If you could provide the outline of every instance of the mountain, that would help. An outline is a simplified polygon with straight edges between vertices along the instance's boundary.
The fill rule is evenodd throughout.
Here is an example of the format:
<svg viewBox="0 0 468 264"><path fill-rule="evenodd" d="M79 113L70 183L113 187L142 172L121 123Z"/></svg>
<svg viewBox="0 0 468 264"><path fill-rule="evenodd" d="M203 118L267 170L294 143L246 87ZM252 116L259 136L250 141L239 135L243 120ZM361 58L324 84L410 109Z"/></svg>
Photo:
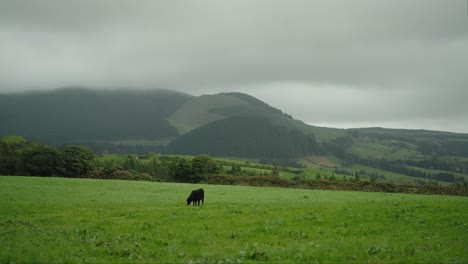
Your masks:
<svg viewBox="0 0 468 264"><path fill-rule="evenodd" d="M247 117L237 116L218 120L201 127L193 130L171 142L168 147L169 151L175 153L194 154L207 153L217 156L229 156L274 159L291 159L318 152L319 150L318 145L313 134L307 134L295 129L289 129L284 126L277 125L265 118L257 117Z"/></svg>
<svg viewBox="0 0 468 264"><path fill-rule="evenodd" d="M338 158L339 166L335 162L335 166L343 168L349 175L359 172L369 178L373 177L393 181L416 182L422 184L426 184L430 181L447 183L468 181L468 134L421 130L388 129L380 128L362 128L360 129L347 129L345 135L323 143L327 152Z"/></svg>
<svg viewBox="0 0 468 264"><path fill-rule="evenodd" d="M126 152L168 151L180 153L195 153L193 148L189 150L185 145L192 140L207 146L211 144L209 134L223 134L226 141L235 140L223 126L236 128L240 131L250 131L252 136L262 130L263 145L268 143L269 147L256 144L257 151L248 153L228 150L216 152L243 156L261 155L262 150L273 147L278 149L265 156L281 157L280 145L288 141L287 135L309 140L313 137L314 128L251 96L240 93L226 93L194 97L187 94L165 90L96 90L74 87L42 92L31 92L15 94L0 94L0 135L15 135L52 145L60 145L77 143L89 146L95 151ZM293 156L313 153L313 151L291 150L284 154L283 158L291 157L291 153L298 153ZM247 140L247 134L237 139ZM211 149L206 149L207 153L212 154ZM259 122L252 123L252 118Z"/></svg>
<svg viewBox="0 0 468 264"><path fill-rule="evenodd" d="M468 134L421 130L388 129L378 128L340 129L311 126L249 95L241 93L225 93L197 96L166 90L96 90L76 87L57 89L52 91L0 94L0 136L13 135L55 146L78 144L90 147L97 153L141 153L156 152L178 154L207 154L217 156L228 156L273 161L289 161L293 164L324 169L335 169L337 173L353 175L358 173L365 178L375 177L392 181L426 182L433 180L441 182L455 182L461 179L468 180Z"/></svg>
<svg viewBox="0 0 468 264"><path fill-rule="evenodd" d="M162 90L134 91L125 90L109 91L97 91L81 88L69 88L43 92L36 92L16 94L6 94L0 95L0 135L8 135L12 134L22 136L28 139L53 144L76 142L98 141L130 139L155 139L171 137L177 137L180 133L168 122L167 117L177 110L179 106L191 99L189 95Z"/></svg>
<svg viewBox="0 0 468 264"><path fill-rule="evenodd" d="M194 129L215 121L231 117L243 117L267 119L274 124L291 129L297 129L306 132L311 132L311 127L297 120L292 119L292 117L284 113L280 110L272 107L265 103L251 96L240 93L222 93L214 95L205 95L197 97L187 102L183 105L174 113L169 118L170 123L182 134Z"/></svg>

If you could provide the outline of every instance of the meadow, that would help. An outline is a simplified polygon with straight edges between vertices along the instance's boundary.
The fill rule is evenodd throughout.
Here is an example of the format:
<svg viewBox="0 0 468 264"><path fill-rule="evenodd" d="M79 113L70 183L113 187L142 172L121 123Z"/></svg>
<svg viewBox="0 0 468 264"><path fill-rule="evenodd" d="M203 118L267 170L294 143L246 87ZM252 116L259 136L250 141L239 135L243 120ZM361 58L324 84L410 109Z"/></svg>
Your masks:
<svg viewBox="0 0 468 264"><path fill-rule="evenodd" d="M80 179L0 176L0 263L169 263L251 263L258 262L279 263L348 262L363 263L468 263L468 197L331 191L233 186ZM187 206L185 201L191 190L201 187L205 189L205 205L200 207Z"/></svg>

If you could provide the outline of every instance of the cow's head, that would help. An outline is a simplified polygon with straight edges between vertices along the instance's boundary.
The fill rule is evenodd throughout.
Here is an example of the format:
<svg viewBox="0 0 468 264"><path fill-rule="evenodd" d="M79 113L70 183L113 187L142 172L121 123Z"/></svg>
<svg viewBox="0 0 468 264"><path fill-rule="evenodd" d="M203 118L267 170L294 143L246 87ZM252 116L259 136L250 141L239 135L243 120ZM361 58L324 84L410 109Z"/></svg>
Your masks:
<svg viewBox="0 0 468 264"><path fill-rule="evenodd" d="M187 200L187 205L189 205L192 201L191 202L190 198L187 198L186 202Z"/></svg>

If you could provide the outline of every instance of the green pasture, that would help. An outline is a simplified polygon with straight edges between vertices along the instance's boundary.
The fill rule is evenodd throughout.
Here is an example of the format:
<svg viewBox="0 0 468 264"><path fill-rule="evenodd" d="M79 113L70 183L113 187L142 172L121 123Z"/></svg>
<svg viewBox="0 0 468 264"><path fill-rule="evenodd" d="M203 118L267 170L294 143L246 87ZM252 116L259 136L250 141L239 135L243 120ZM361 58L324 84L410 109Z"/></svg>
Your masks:
<svg viewBox="0 0 468 264"><path fill-rule="evenodd" d="M231 186L224 186L81 179L17 177L0 176L0 263L190 263L311 263L315 262L394 263L468 263L468 197L329 191ZM185 199L192 189L205 188L205 205L201 207L186 206Z"/></svg>
<svg viewBox="0 0 468 264"><path fill-rule="evenodd" d="M365 166L363 165L353 165L344 169L352 172L364 170L368 173L375 173L380 175L380 174L384 175L386 179L385 182L408 183L414 183L417 179L421 179L425 180L423 178L419 178L411 177L410 176L398 173L374 168Z"/></svg>
<svg viewBox="0 0 468 264"><path fill-rule="evenodd" d="M390 146L382 144L367 142L357 142L352 145L350 152L361 157L366 158L383 158L391 160L408 159L417 159L425 157L418 152L414 150L405 148L397 147L393 145Z"/></svg>
<svg viewBox="0 0 468 264"><path fill-rule="evenodd" d="M240 164L245 164L261 166L266 164L260 164L257 159L242 158L234 157L211 157L217 161L233 163Z"/></svg>
<svg viewBox="0 0 468 264"><path fill-rule="evenodd" d="M0 140L8 144L16 144L21 143L26 141L25 139L19 136L2 136L4 137L0 137Z"/></svg>
<svg viewBox="0 0 468 264"><path fill-rule="evenodd" d="M174 138L167 138L163 139L136 139L116 140L108 140L98 141L98 143L106 143L118 145L122 145L135 146L139 145L146 146L165 146L169 144L173 139Z"/></svg>
<svg viewBox="0 0 468 264"><path fill-rule="evenodd" d="M342 167L339 165L343 162L338 158L330 155L325 156L323 155L315 155L313 156L308 156L298 159L298 163L302 164L308 167L317 168L325 167L328 168L335 168Z"/></svg>

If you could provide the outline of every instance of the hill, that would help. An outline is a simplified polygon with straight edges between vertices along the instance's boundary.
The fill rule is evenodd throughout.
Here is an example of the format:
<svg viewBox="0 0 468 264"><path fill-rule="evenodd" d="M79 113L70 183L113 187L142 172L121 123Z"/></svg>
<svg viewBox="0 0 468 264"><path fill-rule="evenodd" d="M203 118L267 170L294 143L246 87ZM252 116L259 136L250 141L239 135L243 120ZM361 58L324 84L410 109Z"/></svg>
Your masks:
<svg viewBox="0 0 468 264"><path fill-rule="evenodd" d="M373 128L347 129L347 134L330 141L325 142L326 149L341 161L340 167L353 171L358 170L371 177L371 174L379 177L386 174L395 174L411 177L413 182L424 184L432 180L436 181L451 182L464 181L468 180L468 134L464 134L434 131ZM372 169L366 169L361 166Z"/></svg>
<svg viewBox="0 0 468 264"><path fill-rule="evenodd" d="M249 95L240 93L223 93L212 95L203 95L188 101L169 117L170 123L176 127L182 135L192 130L212 122L232 117L241 117L265 119L274 124L288 129L289 130L294 129L299 130L305 133L310 133L313 131L311 127L298 120L293 119L292 117L273 107Z"/></svg>
<svg viewBox="0 0 468 264"><path fill-rule="evenodd" d="M206 125L191 131L170 143L168 147L168 151L173 153L188 154L195 154L206 153L217 156L229 156L280 159L291 159L318 152L318 145L313 134L305 134L298 130L288 130L286 127L275 124L266 118L252 117L230 117L225 119L212 122Z"/></svg>
<svg viewBox="0 0 468 264"><path fill-rule="evenodd" d="M156 139L179 136L177 130L167 121L167 117L173 113L179 106L189 100L191 96L175 92L162 90L132 91L128 90L98 91L82 88L69 88L43 92L36 92L17 94L0 94L0 135L18 135L26 138L51 144L60 144L74 142L92 142L104 140L139 139Z"/></svg>
<svg viewBox="0 0 468 264"><path fill-rule="evenodd" d="M97 153L146 153L151 152L198 155L207 154L215 156L247 158L270 163L276 161L285 164L329 170L335 170L337 174L354 175L358 173L363 178L385 181L404 181L414 183L427 184L432 181L450 183L468 180L468 134L421 130L386 129L380 128L340 129L311 126L249 95L240 93L226 93L197 96L166 90L95 90L84 88L64 88L50 91L9 94L0 94L0 137L14 135L55 146L74 144L85 145Z"/></svg>
<svg viewBox="0 0 468 264"><path fill-rule="evenodd" d="M312 134L313 128L251 96L239 93L227 93L194 97L190 95L166 90L93 90L85 88L63 88L45 92L33 92L18 94L0 94L0 135L18 135L27 139L57 146L68 144L80 144L88 146L97 152L107 152L128 153L153 151L166 152L164 146L184 135L207 125L232 118L254 118L262 121L254 126L262 125L262 135L271 140L261 141L271 146L255 144L259 148L255 155L260 154L266 148L273 149L274 155L266 155L278 157L282 150L274 140L283 140L286 134L301 137ZM184 152L184 145L188 139L180 139L166 151ZM232 134L223 129L223 137L227 142ZM226 149L218 153L244 154L240 152ZM238 130L252 130L238 122ZM195 136L201 133L197 132L186 137L196 141ZM277 137L278 128L283 135ZM303 153L302 149L291 152ZM287 154L280 158L285 158L291 156ZM215 125L207 128L220 128ZM193 148L186 151L192 153ZM207 132L206 127L202 131Z"/></svg>

